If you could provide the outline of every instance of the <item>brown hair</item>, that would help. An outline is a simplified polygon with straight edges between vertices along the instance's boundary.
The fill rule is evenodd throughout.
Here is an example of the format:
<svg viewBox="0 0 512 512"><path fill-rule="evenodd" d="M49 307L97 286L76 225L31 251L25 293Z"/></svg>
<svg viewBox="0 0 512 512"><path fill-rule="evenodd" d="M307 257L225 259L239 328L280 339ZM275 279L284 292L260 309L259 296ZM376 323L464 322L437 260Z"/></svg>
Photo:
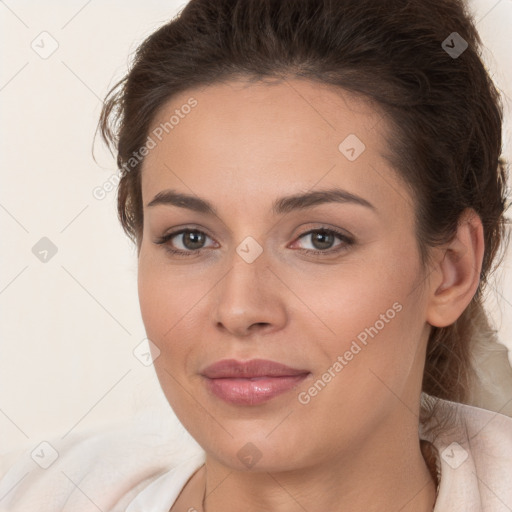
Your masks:
<svg viewBox="0 0 512 512"><path fill-rule="evenodd" d="M188 89L234 79L249 78L254 80L300 78L335 86L367 98L380 108L391 128L389 139L390 160L415 197L417 236L423 263L428 261L429 247L449 241L455 233L461 216L466 208L472 208L480 217L484 226L485 250L479 288L468 307L455 323L445 328L432 327L428 344L422 390L430 395L459 402L467 402L473 372L470 354L471 340L483 332L490 332L482 302L482 291L506 232L506 167L501 155L502 108L499 95L481 60L481 41L471 17L461 0L247 0L191 0L175 18L157 30L139 46L129 73L109 91L100 119L101 134L109 146L117 150L117 162L121 175L118 191L118 214L124 230L139 248L142 237L143 215L140 176L142 160L132 158L145 145L151 124L160 108L175 95ZM469 46L459 55L449 54L450 48L463 49L464 41Z"/></svg>

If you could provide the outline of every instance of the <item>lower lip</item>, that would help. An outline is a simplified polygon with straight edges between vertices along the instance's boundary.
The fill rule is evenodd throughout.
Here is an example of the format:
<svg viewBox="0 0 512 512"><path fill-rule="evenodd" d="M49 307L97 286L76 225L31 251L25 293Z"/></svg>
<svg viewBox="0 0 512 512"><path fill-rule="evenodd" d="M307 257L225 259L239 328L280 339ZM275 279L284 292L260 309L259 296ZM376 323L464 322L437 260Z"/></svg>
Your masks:
<svg viewBox="0 0 512 512"><path fill-rule="evenodd" d="M306 378L308 374L300 374L302 375L275 377L268 377L256 378L253 380L245 378L216 378L214 379L206 378L206 382L207 386L212 393L218 397L229 403L237 405L255 405L263 403L277 396L290 390Z"/></svg>

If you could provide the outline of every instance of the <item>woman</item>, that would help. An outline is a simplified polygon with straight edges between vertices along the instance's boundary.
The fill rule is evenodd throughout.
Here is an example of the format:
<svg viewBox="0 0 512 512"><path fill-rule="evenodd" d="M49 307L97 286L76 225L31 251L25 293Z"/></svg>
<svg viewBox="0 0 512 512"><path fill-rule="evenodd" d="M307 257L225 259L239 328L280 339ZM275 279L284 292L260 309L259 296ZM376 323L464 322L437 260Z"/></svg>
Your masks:
<svg viewBox="0 0 512 512"><path fill-rule="evenodd" d="M117 207L124 230L137 243L141 311L161 387L172 409L199 446L150 477L104 493L93 502L102 510L150 511L384 511L512 510L512 418L472 406L479 386L474 350L479 338L492 336L482 304L482 293L505 236L505 163L500 159L502 114L498 94L481 61L476 29L460 0L338 0L191 0L176 19L157 30L139 48L130 72L108 95L101 118L101 133L116 151L121 176Z"/></svg>

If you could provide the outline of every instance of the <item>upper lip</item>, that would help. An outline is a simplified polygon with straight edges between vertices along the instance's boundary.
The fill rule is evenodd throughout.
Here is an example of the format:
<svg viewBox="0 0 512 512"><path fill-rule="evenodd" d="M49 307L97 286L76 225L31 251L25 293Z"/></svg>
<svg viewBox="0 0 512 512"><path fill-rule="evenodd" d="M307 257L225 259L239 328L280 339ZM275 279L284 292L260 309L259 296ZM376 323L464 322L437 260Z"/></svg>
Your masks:
<svg viewBox="0 0 512 512"><path fill-rule="evenodd" d="M200 374L209 378L242 378L265 377L263 376L274 377L293 376L310 373L304 369L296 369L274 361L261 359L254 359L244 362L233 359L223 359L205 368Z"/></svg>

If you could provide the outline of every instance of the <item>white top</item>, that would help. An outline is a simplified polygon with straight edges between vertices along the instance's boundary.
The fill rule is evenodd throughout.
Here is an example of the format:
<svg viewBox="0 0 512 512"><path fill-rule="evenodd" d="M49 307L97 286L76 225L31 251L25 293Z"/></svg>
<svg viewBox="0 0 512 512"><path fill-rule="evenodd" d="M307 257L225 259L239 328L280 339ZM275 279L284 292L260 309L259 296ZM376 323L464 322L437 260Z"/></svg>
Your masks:
<svg viewBox="0 0 512 512"><path fill-rule="evenodd" d="M15 464L0 468L4 474L0 481L0 512L155 512L168 512L187 481L204 462L205 454L170 411L146 411L131 422L94 433L87 433L41 443L17 458ZM424 429L420 427L420 438L432 441L438 452L441 477L435 512L512 512L512 418L482 409L441 400L448 411L459 410L462 423L458 428L445 432L436 439L432 439Z"/></svg>

